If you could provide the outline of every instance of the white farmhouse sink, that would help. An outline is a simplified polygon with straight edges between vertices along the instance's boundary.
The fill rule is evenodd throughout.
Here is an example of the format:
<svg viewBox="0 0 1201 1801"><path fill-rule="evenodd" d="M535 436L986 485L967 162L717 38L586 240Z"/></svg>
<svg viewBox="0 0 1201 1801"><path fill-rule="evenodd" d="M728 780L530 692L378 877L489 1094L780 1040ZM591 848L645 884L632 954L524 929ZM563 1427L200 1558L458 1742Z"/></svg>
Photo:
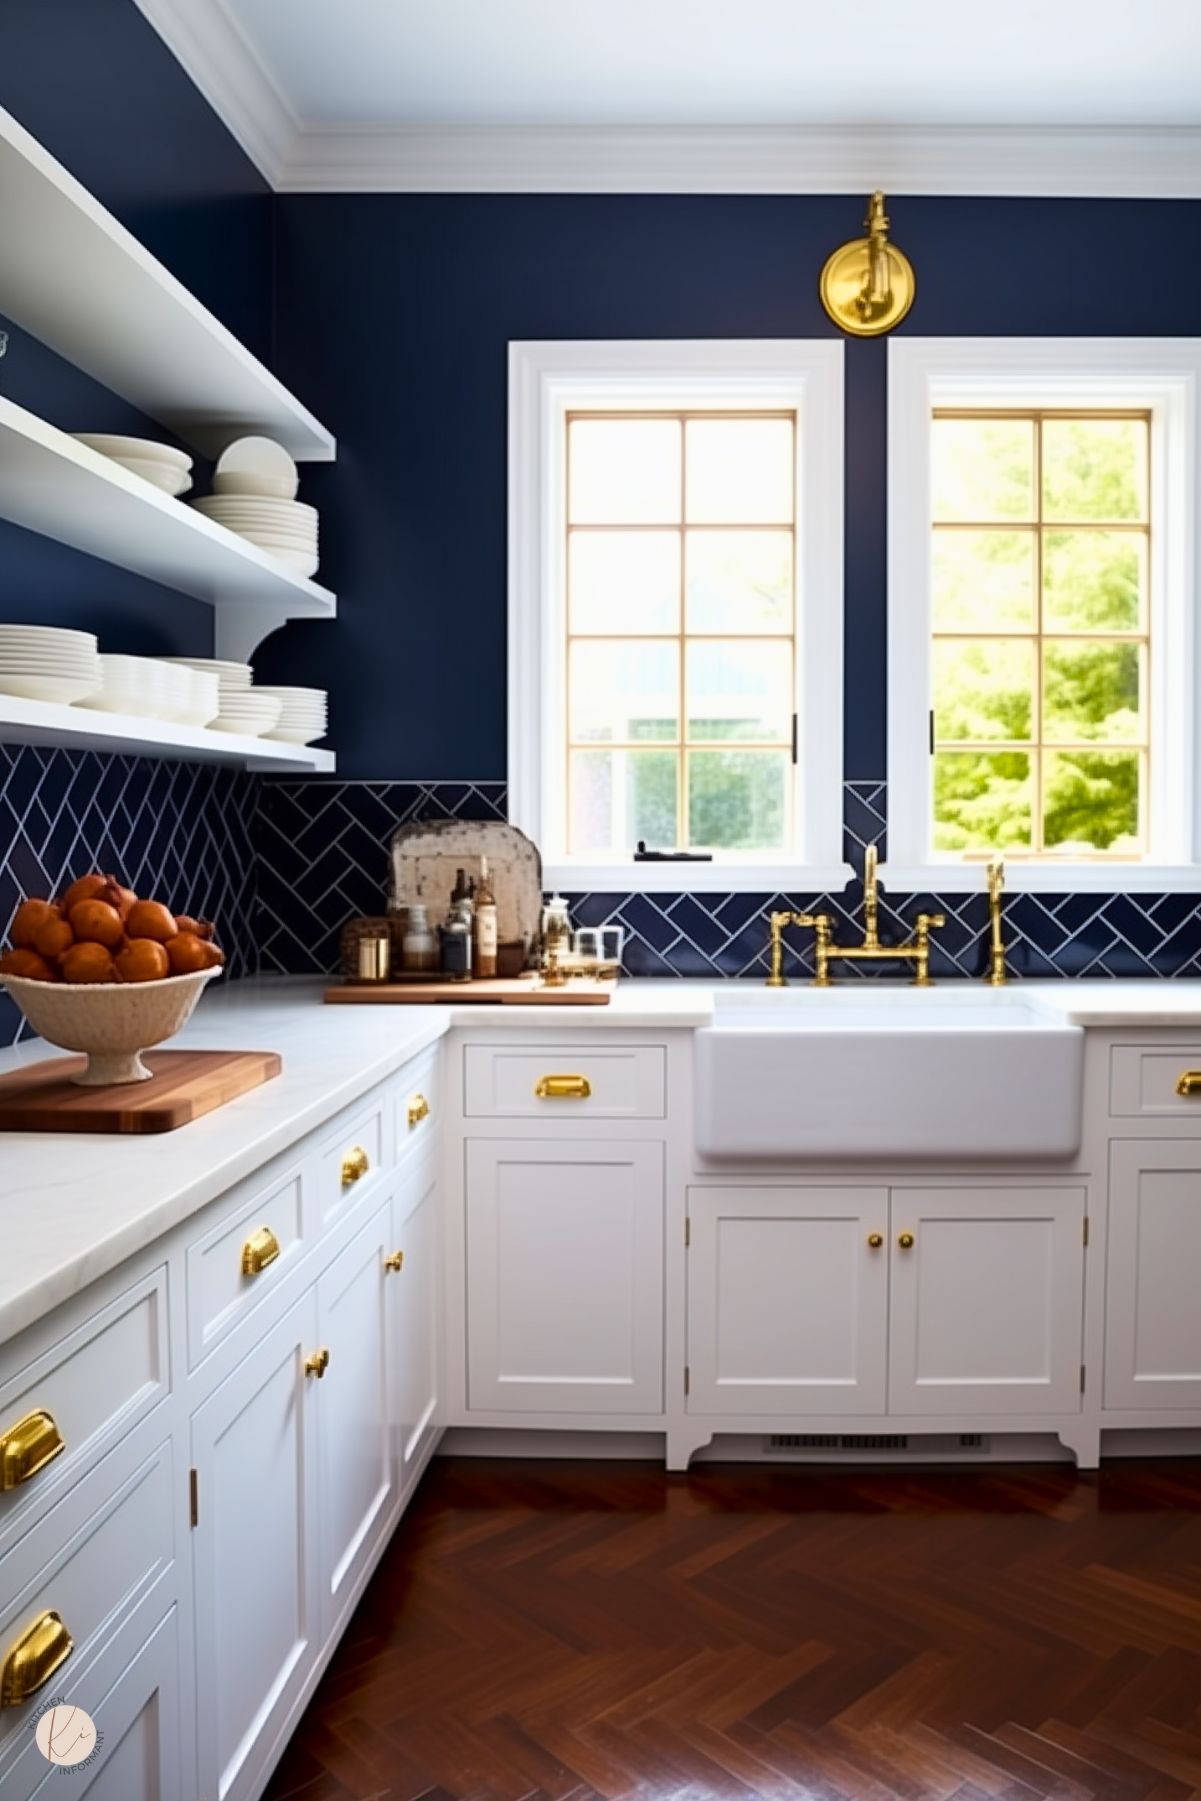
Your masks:
<svg viewBox="0 0 1201 1801"><path fill-rule="evenodd" d="M892 987L874 983L853 989L717 990L713 1026L696 1032L695 1089L697 1146L705 1158L746 1160L793 1157L833 1159L1070 1156L1080 1147L1083 1030L1012 990Z"/></svg>

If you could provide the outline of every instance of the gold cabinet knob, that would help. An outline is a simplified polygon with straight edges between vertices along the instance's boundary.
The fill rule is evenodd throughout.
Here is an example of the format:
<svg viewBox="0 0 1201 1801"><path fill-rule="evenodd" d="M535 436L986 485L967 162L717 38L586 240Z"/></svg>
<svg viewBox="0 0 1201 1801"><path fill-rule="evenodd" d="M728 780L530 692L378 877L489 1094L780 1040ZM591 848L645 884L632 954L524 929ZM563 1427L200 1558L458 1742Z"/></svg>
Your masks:
<svg viewBox="0 0 1201 1801"><path fill-rule="evenodd" d="M361 1146L355 1146L343 1158L341 1169L341 1183L344 1188L353 1185L370 1171L370 1161L367 1151Z"/></svg>
<svg viewBox="0 0 1201 1801"><path fill-rule="evenodd" d="M14 1489L32 1477L67 1447L51 1414L40 1408L29 1413L0 1436L0 1493Z"/></svg>
<svg viewBox="0 0 1201 1801"><path fill-rule="evenodd" d="M590 1082L586 1076L575 1074L548 1074L539 1079L534 1088L535 1097L541 1099L589 1099L592 1093Z"/></svg>
<svg viewBox="0 0 1201 1801"><path fill-rule="evenodd" d="M1176 1092L1179 1096L1187 1098L1201 1095L1201 1071L1193 1070L1186 1070L1180 1075L1176 1084Z"/></svg>
<svg viewBox="0 0 1201 1801"><path fill-rule="evenodd" d="M908 1250L914 1247L915 1241L913 1233L906 1231L899 1234L898 1239L898 1245L903 1250Z"/></svg>
<svg viewBox="0 0 1201 1801"><path fill-rule="evenodd" d="M403 1268L404 1260L404 1250L396 1250L384 1258L384 1270L389 1273L397 1273Z"/></svg>
<svg viewBox="0 0 1201 1801"><path fill-rule="evenodd" d="M430 1115L431 1110L429 1102L424 1095L417 1093L410 1102L407 1111L408 1128L412 1131L426 1118Z"/></svg>
<svg viewBox="0 0 1201 1801"><path fill-rule="evenodd" d="M874 1250L882 1248L884 1241L883 1235L879 1232L872 1232L868 1237L867 1242L869 1247Z"/></svg>
<svg viewBox="0 0 1201 1801"><path fill-rule="evenodd" d="M322 1347L305 1357L304 1372L306 1377L323 1378L330 1361L330 1353L328 1348Z"/></svg>
<svg viewBox="0 0 1201 1801"><path fill-rule="evenodd" d="M70 1655L74 1648L74 1642L57 1611L47 1610L40 1615L10 1647L0 1668L0 1707L18 1706L45 1684Z"/></svg>
<svg viewBox="0 0 1201 1801"><path fill-rule="evenodd" d="M263 1226L253 1233L243 1244L241 1256L241 1274L246 1277L254 1277L280 1257L280 1244L274 1232L268 1226Z"/></svg>

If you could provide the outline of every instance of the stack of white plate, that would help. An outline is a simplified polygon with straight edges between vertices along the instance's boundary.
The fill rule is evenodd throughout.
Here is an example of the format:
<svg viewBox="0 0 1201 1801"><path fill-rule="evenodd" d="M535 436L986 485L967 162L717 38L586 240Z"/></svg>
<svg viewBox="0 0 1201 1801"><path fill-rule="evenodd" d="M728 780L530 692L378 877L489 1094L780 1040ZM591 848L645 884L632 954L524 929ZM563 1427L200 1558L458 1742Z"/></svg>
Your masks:
<svg viewBox="0 0 1201 1801"><path fill-rule="evenodd" d="M168 445L133 437L102 434L75 433L74 437L80 442L124 467L171 496L184 495L192 486L191 471L194 463L191 456Z"/></svg>
<svg viewBox="0 0 1201 1801"><path fill-rule="evenodd" d="M211 680L201 687L195 681L198 672L159 659L103 653L99 658L102 674L102 687L76 704L94 710L172 722L204 723L217 712L217 697Z"/></svg>
<svg viewBox="0 0 1201 1801"><path fill-rule="evenodd" d="M219 716L211 722L211 729L253 737L263 736L273 730L280 720L281 704L277 698L260 692L252 686L242 689L222 687Z"/></svg>
<svg viewBox="0 0 1201 1801"><path fill-rule="evenodd" d="M71 704L96 691L101 685L102 676L95 635L70 629L0 624L0 692L25 698Z"/></svg>
<svg viewBox="0 0 1201 1801"><path fill-rule="evenodd" d="M313 575L318 566L318 517L316 509L303 503L274 497L217 494L193 502L195 510L268 552L279 561L303 576Z"/></svg>
<svg viewBox="0 0 1201 1801"><path fill-rule="evenodd" d="M282 709L278 723L266 736L278 740L300 744L309 744L326 735L328 720L327 691L301 687L266 686L254 689L256 693L275 697L280 701Z"/></svg>

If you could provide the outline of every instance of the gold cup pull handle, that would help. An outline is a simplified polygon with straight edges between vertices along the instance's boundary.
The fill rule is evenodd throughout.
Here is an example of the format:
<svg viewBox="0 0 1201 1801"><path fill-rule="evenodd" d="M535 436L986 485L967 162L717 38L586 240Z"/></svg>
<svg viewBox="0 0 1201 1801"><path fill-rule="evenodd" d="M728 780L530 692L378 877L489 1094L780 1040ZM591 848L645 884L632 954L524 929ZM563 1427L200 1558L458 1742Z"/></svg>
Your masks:
<svg viewBox="0 0 1201 1801"><path fill-rule="evenodd" d="M39 1408L29 1413L0 1436L0 1493L12 1490L31 1478L65 1449L65 1442L51 1414Z"/></svg>
<svg viewBox="0 0 1201 1801"><path fill-rule="evenodd" d="M311 1377L322 1379L330 1361L330 1353L328 1347L322 1347L306 1357L304 1364L304 1373L306 1378Z"/></svg>
<svg viewBox="0 0 1201 1801"><path fill-rule="evenodd" d="M281 1248L277 1237L269 1227L263 1226L254 1232L244 1243L241 1255L241 1274L246 1277L254 1277L279 1258Z"/></svg>
<svg viewBox="0 0 1201 1801"><path fill-rule="evenodd" d="M1180 1097L1190 1098L1201 1095L1201 1070L1186 1070L1180 1075L1176 1084L1176 1092Z"/></svg>
<svg viewBox="0 0 1201 1801"><path fill-rule="evenodd" d="M535 1097L539 1099L574 1099L585 1100L591 1097L592 1091L589 1079L585 1076L577 1074L549 1074L541 1077L535 1085Z"/></svg>
<svg viewBox="0 0 1201 1801"><path fill-rule="evenodd" d="M361 1146L355 1146L344 1156L341 1167L341 1184L344 1188L352 1186L370 1171L370 1161L367 1151Z"/></svg>
<svg viewBox="0 0 1201 1801"><path fill-rule="evenodd" d="M46 1683L72 1653L75 1643L58 1613L48 1609L40 1615L10 1647L0 1668L0 1708L20 1705Z"/></svg>
<svg viewBox="0 0 1201 1801"><path fill-rule="evenodd" d="M912 1249L915 1243L915 1239L913 1233L905 1231L899 1234L898 1239L898 1245L903 1250L907 1250Z"/></svg>
<svg viewBox="0 0 1201 1801"><path fill-rule="evenodd" d="M429 1102L424 1095L417 1093L409 1104L407 1112L408 1127L412 1131L425 1119L430 1115L431 1110Z"/></svg>
<svg viewBox="0 0 1201 1801"><path fill-rule="evenodd" d="M873 1250L878 1250L883 1247L884 1240L883 1235L879 1232L873 1232L869 1234L867 1241L869 1247Z"/></svg>

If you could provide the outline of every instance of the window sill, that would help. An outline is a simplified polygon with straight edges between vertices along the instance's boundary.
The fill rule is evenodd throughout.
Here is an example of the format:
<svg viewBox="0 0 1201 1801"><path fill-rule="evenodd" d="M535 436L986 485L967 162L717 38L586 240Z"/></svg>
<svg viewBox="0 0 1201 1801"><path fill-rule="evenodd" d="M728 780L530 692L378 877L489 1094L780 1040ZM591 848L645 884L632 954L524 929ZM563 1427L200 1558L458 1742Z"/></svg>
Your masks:
<svg viewBox="0 0 1201 1801"><path fill-rule="evenodd" d="M1026 863L1011 860L1005 864L1005 889L1007 893L1098 894L1201 892L1201 864L1166 864ZM987 863L907 864L886 861L879 868L880 883L896 893L953 894L984 892L987 888Z"/></svg>
<svg viewBox="0 0 1201 1801"><path fill-rule="evenodd" d="M671 893L805 895L840 893L855 876L849 863L807 864L776 862L770 864L674 862L591 862L562 860L544 865L543 888L570 893Z"/></svg>

